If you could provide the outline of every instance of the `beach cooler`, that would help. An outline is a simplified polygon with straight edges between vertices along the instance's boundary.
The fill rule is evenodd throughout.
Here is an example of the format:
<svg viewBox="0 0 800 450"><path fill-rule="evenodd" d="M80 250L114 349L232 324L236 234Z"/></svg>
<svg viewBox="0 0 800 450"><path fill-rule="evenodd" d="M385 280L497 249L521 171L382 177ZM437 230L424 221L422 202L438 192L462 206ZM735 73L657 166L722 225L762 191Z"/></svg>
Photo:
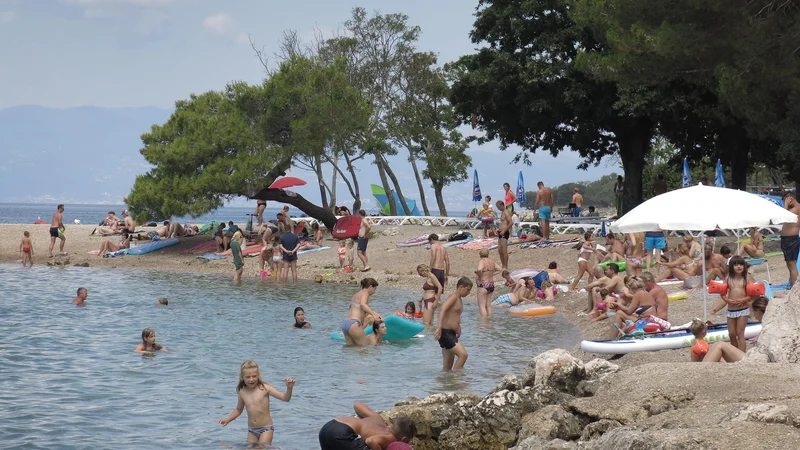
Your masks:
<svg viewBox="0 0 800 450"><path fill-rule="evenodd" d="M338 239L357 238L361 224L361 216L357 215L352 215L350 216L343 216L338 219L331 233L333 238Z"/></svg>

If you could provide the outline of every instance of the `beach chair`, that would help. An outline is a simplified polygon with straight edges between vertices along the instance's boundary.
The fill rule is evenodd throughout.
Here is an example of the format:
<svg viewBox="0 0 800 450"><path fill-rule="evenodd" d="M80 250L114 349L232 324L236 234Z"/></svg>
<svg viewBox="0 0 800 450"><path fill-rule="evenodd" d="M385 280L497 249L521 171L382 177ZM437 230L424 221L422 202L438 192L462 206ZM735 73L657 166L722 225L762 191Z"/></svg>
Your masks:
<svg viewBox="0 0 800 450"><path fill-rule="evenodd" d="M764 264L767 269L768 281L771 285L771 276L770 271L769 264L766 258L753 258L751 259L745 259L746 262L751 266L756 266Z"/></svg>

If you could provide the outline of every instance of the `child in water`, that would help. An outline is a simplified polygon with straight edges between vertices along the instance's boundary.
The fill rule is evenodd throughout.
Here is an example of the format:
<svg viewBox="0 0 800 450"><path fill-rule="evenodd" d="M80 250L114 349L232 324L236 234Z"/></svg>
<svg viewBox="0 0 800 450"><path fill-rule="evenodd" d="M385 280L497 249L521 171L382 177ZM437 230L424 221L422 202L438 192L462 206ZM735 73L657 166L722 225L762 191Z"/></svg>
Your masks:
<svg viewBox="0 0 800 450"><path fill-rule="evenodd" d="M408 319L414 319L416 316L416 307L413 301L409 301L405 306L404 318Z"/></svg>
<svg viewBox="0 0 800 450"><path fill-rule="evenodd" d="M145 328L142 332L142 343L137 346L134 351L136 353L146 353L151 354L157 351L161 350L166 352L168 350L156 342L156 332L151 328Z"/></svg>
<svg viewBox="0 0 800 450"><path fill-rule="evenodd" d="M20 244L20 251L23 255L23 259L22 262L24 268L28 262L32 268L33 246L32 241L30 237L30 233L28 231L24 231L24 236Z"/></svg>
<svg viewBox="0 0 800 450"><path fill-rule="evenodd" d="M287 388L285 393L280 392L272 386L262 381L257 361L249 360L241 364L239 381L236 390L238 394L238 403L235 409L227 418L215 420L224 427L229 423L239 417L245 408L247 409L248 421L248 427L247 442L273 443L274 427L269 408L269 396L287 402L291 400L295 380L291 378L284 378Z"/></svg>

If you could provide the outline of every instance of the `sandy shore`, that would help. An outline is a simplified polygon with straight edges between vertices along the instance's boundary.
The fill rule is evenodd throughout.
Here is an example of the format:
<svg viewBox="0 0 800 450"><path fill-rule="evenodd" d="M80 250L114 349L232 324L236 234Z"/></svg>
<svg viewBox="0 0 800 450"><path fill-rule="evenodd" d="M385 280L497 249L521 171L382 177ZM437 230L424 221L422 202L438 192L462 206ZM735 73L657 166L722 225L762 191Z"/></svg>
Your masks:
<svg viewBox="0 0 800 450"><path fill-rule="evenodd" d="M125 268L234 275L231 258L224 260L204 260L189 252L192 247L210 240L209 235L181 238L180 244L140 256L129 255L113 258L102 258L88 253L101 247L103 239L118 241L119 237L104 238L91 233L95 226L83 225L66 225L66 250L69 256L53 258L75 265L109 268ZM376 226L372 229L379 235L370 241L367 253L372 270L368 274L378 280L381 286L401 288L419 292L423 281L415 272L416 265L429 262L429 251L422 246L402 248L396 244L428 233L449 234L459 230L454 227L407 226L396 227ZM17 225L1 224L0 229L0 262L21 264L19 245L24 231L30 231L34 244L34 264L47 264L49 242L48 225ZM358 283L365 274L359 273L346 274L339 271L335 240L328 240L331 249L300 255L298 263L299 278L312 281L320 275L324 283ZM550 261L557 261L563 276L575 276L577 272L577 251L570 246L541 249L521 249L516 246L509 246L509 259L512 270L529 267L545 269ZM554 299L554 306L580 329L583 338L592 339L605 338L610 331L609 321L594 323L576 314L586 306L587 300L586 294L560 294ZM669 318L673 324L682 324L702 315L703 307L701 290L690 291L690 298L670 303ZM473 278L478 261L478 252L451 248L449 252L451 263L449 292L461 275ZM686 349L625 355L615 363L623 365L636 365L650 362L685 361L689 357ZM781 256L768 258L772 281L783 284L788 278L788 271ZM244 282L259 281L258 257L245 259ZM756 279L767 279L766 264L750 268ZM717 238L717 248L726 243L736 246L734 238ZM578 348L568 349L587 360L597 355L583 355ZM725 322L724 312L712 318L716 322ZM681 286L666 286L668 292L681 291ZM671 238L669 244L672 248L680 242L679 238ZM397 235L387 236L381 233L390 228ZM554 239L569 239L577 236L557 235ZM498 262L496 250L491 250L491 257ZM496 314L507 314L502 310L497 310ZM476 301L473 293L469 300Z"/></svg>

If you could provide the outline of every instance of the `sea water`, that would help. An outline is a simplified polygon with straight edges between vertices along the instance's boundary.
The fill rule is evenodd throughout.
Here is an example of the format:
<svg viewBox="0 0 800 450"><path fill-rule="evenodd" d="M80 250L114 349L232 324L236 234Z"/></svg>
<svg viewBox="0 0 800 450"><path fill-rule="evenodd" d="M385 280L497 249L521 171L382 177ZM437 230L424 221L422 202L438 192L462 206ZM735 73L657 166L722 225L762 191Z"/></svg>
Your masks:
<svg viewBox="0 0 800 450"><path fill-rule="evenodd" d="M422 338L364 348L347 347L329 337L339 327L357 286L302 283L293 288L249 279L235 287L229 277L123 269L23 267L0 263L0 440L4 448L243 448L247 431L246 413L224 428L214 422L227 416L237 404L236 386L241 362L252 358L259 363L263 380L284 392L286 376L297 379L290 403L270 399L275 431L274 446L289 450L318 448L317 432L331 418L351 414L354 401L363 401L375 409L386 409L407 395L422 396L437 392L466 391L484 395L506 374L521 372L532 356L551 348L576 344L578 333L561 315L515 318L502 309L489 320L480 320L474 300L465 301L461 341L470 354L463 374L441 373L441 351L429 327ZM415 293L380 286L369 304L385 316L420 297ZM156 329L157 341L169 350L149 357L132 353L147 326ZM302 306L313 329L292 328L294 307ZM90 291L84 307L70 304L79 286ZM169 306L156 306L159 297L168 297Z"/></svg>

